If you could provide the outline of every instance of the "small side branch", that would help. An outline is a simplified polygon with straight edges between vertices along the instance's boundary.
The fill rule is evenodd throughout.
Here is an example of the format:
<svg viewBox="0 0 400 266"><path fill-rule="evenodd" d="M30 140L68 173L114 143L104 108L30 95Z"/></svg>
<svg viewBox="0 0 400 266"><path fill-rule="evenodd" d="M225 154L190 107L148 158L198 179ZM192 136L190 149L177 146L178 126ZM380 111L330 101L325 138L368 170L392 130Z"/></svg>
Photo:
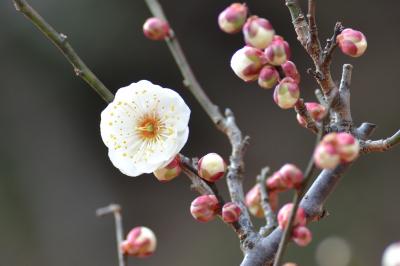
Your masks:
<svg viewBox="0 0 400 266"><path fill-rule="evenodd" d="M383 152L388 150L392 148L396 145L400 144L400 130L390 137L385 139L375 140L368 140L361 144L361 152L364 153L379 152Z"/></svg>
<svg viewBox="0 0 400 266"><path fill-rule="evenodd" d="M98 217L102 217L109 214L113 214L114 215L115 223L115 227L117 243L117 250L118 254L119 266L125 266L126 264L126 258L123 253L121 247L124 238L123 233L123 227L122 223L121 206L116 204L110 204L110 205L96 210L96 214Z"/></svg>
<svg viewBox="0 0 400 266"><path fill-rule="evenodd" d="M266 219L266 226L262 227L260 231L261 236L267 236L272 230L276 228L277 224L275 212L272 209L270 204L269 195L266 186L266 182L267 176L270 171L270 167L264 167L261 171L260 175L256 178L260 186L261 198L261 203L264 213L264 215Z"/></svg>
<svg viewBox="0 0 400 266"><path fill-rule="evenodd" d="M350 131L352 124L352 120L350 104L350 89L352 73L353 66L349 64L344 64L343 67L342 76L340 84L339 92L332 100L332 104L333 120L334 126L338 128L336 130L340 132L345 131Z"/></svg>
<svg viewBox="0 0 400 266"><path fill-rule="evenodd" d="M318 30L316 22L316 0L308 0L308 13L307 15L309 27L309 32L310 30L308 44L307 43L308 48L307 49L312 56L313 54L313 58L315 62L320 60L321 50L321 46L318 35Z"/></svg>
<svg viewBox="0 0 400 266"><path fill-rule="evenodd" d="M13 0L16 8L19 11L23 14L56 46L67 59L73 67L76 74L94 89L106 102L110 102L113 100L114 96L86 65L77 54L67 40L67 36L63 34L58 32L48 23L24 0Z"/></svg>

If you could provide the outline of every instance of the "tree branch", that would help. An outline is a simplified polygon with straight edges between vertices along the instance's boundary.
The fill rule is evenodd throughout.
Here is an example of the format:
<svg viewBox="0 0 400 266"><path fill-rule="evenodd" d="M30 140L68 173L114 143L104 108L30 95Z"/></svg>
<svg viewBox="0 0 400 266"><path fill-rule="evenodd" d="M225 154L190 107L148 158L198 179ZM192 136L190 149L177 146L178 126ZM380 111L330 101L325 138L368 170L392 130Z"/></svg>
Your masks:
<svg viewBox="0 0 400 266"><path fill-rule="evenodd" d="M106 102L110 102L113 100L114 96L86 65L76 53L72 47L67 40L67 36L61 33L59 33L49 24L24 0L13 0L15 7L19 11L23 14L56 46L67 59L73 67L76 74L94 89Z"/></svg>
<svg viewBox="0 0 400 266"><path fill-rule="evenodd" d="M307 215L308 221L316 221L324 217L326 213L324 210L324 204L336 187L346 170L348 170L351 164L342 164L332 170L324 170L320 173L303 198L300 203L300 207L304 209ZM263 266L273 261L283 234L282 230L280 228L276 228L271 234L255 243L255 247L247 252L240 266ZM367 138L372 131L367 127L359 127L360 133L364 134Z"/></svg>
<svg viewBox="0 0 400 266"><path fill-rule="evenodd" d="M399 144L400 142L400 130L390 137L385 139L375 140L368 140L364 142L361 143L361 152L364 153L378 152L382 152L386 151Z"/></svg>
<svg viewBox="0 0 400 266"><path fill-rule="evenodd" d="M235 122L234 116L231 110L227 109L224 117L217 105L213 104L206 94L193 73L185 56L177 38L173 31L171 30L170 38L166 38L166 42L179 68L184 79L184 83L194 96L212 120L218 129L226 134L232 146L232 152L230 158L230 164L228 168L227 179L228 187L232 201L236 203L241 208L242 214L239 219L239 223L243 231L243 239L249 240L255 235L249 213L244 203L244 196L242 180L243 167L244 167L243 159L245 148L247 144L247 138L243 138L240 130ZM163 11L161 6L157 0L145 0L145 1L153 15L162 19L168 21ZM252 241L243 241L242 244L243 249L250 245Z"/></svg>
<svg viewBox="0 0 400 266"><path fill-rule="evenodd" d="M334 125L332 126L336 127L335 131L340 131L338 132L346 131L350 131L352 124L352 119L350 105L350 89L352 73L353 66L349 64L344 64L343 67L342 76L340 84L339 92L332 100L332 118Z"/></svg>
<svg viewBox="0 0 400 266"><path fill-rule="evenodd" d="M117 250L118 254L119 266L125 266L126 264L126 257L123 253L121 249L121 245L123 241L124 237L121 210L122 209L120 205L114 204L110 204L110 205L96 210L96 214L99 218L112 213L114 217L115 221L115 228L117 244Z"/></svg>

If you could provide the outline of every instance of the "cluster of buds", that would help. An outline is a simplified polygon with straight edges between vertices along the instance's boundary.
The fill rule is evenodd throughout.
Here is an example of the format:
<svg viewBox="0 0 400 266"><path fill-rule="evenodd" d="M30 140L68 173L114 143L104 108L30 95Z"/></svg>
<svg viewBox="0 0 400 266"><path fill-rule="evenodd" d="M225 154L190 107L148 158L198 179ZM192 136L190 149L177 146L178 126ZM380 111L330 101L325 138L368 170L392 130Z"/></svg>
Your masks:
<svg viewBox="0 0 400 266"><path fill-rule="evenodd" d="M170 181L175 178L181 173L182 169L180 163L180 157L178 156L176 156L168 165L164 167L157 170L153 173L156 178L161 182L166 182Z"/></svg>
<svg viewBox="0 0 400 266"><path fill-rule="evenodd" d="M231 202L225 203L222 209L222 217L225 223L232 223L237 222L241 214L241 210L239 206L235 203Z"/></svg>
<svg viewBox="0 0 400 266"><path fill-rule="evenodd" d="M296 212L293 224L292 239L297 245L301 246L305 246L310 243L312 239L312 235L310 230L305 226L307 221L305 212L303 208L299 207ZM294 204L290 203L283 206L280 210L277 217L279 226L282 230L286 228L288 224L291 213L293 209L293 205Z"/></svg>
<svg viewBox="0 0 400 266"><path fill-rule="evenodd" d="M327 111L325 107L322 105L318 103L314 102L309 102L305 103L305 106L312 119L317 122L320 122L325 116ZM301 126L306 127L306 120L299 114L298 113L296 117L298 122Z"/></svg>
<svg viewBox="0 0 400 266"><path fill-rule="evenodd" d="M291 54L289 44L280 36L275 34L275 31L272 25L267 19L256 16L250 16L244 24L243 23L247 16L248 11L246 6L236 2L220 13L218 20L220 28L227 33L234 33L238 32L242 29L244 40L246 45L234 53L230 62L231 68L238 77L246 82L258 80L259 86L266 89L271 89L275 86L274 99L278 106L284 109L293 108L299 98L299 88L300 76L295 64L289 60ZM285 77L280 77L279 72L277 68L282 68Z"/></svg>
<svg viewBox="0 0 400 266"><path fill-rule="evenodd" d="M165 40L166 38L170 37L170 28L168 22L156 17L152 17L147 19L143 25L143 32L146 37L152 40L157 40L157 41L161 40Z"/></svg>
<svg viewBox="0 0 400 266"><path fill-rule="evenodd" d="M333 132L326 135L318 145L314 153L314 159L316 164L319 168L326 169L332 169L339 165L339 163L346 163L351 162L357 158L359 153L359 149L360 149L358 140L352 135L344 132L340 133Z"/></svg>
<svg viewBox="0 0 400 266"><path fill-rule="evenodd" d="M337 37L337 42L340 48L343 53L352 57L359 57L365 53L367 46L367 42L366 38L362 32L348 28L342 31Z"/></svg>
<svg viewBox="0 0 400 266"><path fill-rule="evenodd" d="M146 227L140 226L141 227L136 227L131 230L128 234L126 238L121 244L121 249L123 254L140 258L144 258L149 256L154 253L156 248L157 242L155 235L152 230Z"/></svg>
<svg viewBox="0 0 400 266"><path fill-rule="evenodd" d="M266 181L266 188L268 193L269 199L269 203L272 210L276 210L278 205L278 193L286 191L289 189L298 189L301 185L304 178L303 174L299 168L292 164L286 164L276 172L270 177ZM256 184L246 195L245 202L251 214L255 216L260 218L264 216L264 212L261 203L261 191L260 184Z"/></svg>
<svg viewBox="0 0 400 266"><path fill-rule="evenodd" d="M397 242L390 245L385 249L382 259L382 266L396 266L400 265L400 242Z"/></svg>
<svg viewBox="0 0 400 266"><path fill-rule="evenodd" d="M197 220L203 222L207 222L213 220L218 213L220 209L220 205L215 195L202 195L193 200L190 207L190 211L193 217Z"/></svg>
<svg viewBox="0 0 400 266"><path fill-rule="evenodd" d="M202 178L209 182L215 182L222 178L224 175L226 171L227 167L225 162L223 158L219 155L215 153L209 153L201 158L198 162L198 175Z"/></svg>

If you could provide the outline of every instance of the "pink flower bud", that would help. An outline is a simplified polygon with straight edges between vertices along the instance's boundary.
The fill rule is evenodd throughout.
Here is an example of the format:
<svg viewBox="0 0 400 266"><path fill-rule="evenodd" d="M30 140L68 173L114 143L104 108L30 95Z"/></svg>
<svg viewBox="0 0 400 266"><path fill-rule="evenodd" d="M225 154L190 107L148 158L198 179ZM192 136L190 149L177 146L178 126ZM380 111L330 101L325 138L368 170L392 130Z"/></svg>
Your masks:
<svg viewBox="0 0 400 266"><path fill-rule="evenodd" d="M293 208L293 204L291 203L287 203L289 204L286 204L279 210L277 218L278 220L279 227L282 229L286 228L287 224L288 224L291 212ZM306 223L306 216L305 212L303 208L299 207L297 210L296 216L293 225L294 227L299 226L304 226Z"/></svg>
<svg viewBox="0 0 400 266"><path fill-rule="evenodd" d="M245 41L247 45L252 46L259 49L265 49L269 45L270 45L273 39L275 32L270 22L266 19L255 16L250 16L247 20L243 27L243 32Z"/></svg>
<svg viewBox="0 0 400 266"><path fill-rule="evenodd" d="M311 242L312 238L312 234L310 230L307 227L303 226L298 226L293 229L292 236L293 241L298 245L303 247L308 245Z"/></svg>
<svg viewBox="0 0 400 266"><path fill-rule="evenodd" d="M222 209L222 217L225 223L232 223L238 221L239 218L241 214L241 210L239 206L236 204L232 202L229 202L225 204Z"/></svg>
<svg viewBox="0 0 400 266"><path fill-rule="evenodd" d="M218 21L219 26L221 30L227 33L231 34L239 32L242 28L242 27L246 20L248 10L246 5L244 4L237 3L233 3L219 14Z"/></svg>
<svg viewBox="0 0 400 266"><path fill-rule="evenodd" d="M286 77L290 77L291 78L298 84L300 83L300 75L295 64L291 61L286 61L286 62L281 65L281 66Z"/></svg>
<svg viewBox="0 0 400 266"><path fill-rule="evenodd" d="M173 179L179 175L181 173L182 169L180 165L180 160L179 156L176 156L168 165L164 167L157 170L153 173L158 180L162 182L167 182Z"/></svg>
<svg viewBox="0 0 400 266"><path fill-rule="evenodd" d="M283 264L283 266L299 266L297 264L290 262Z"/></svg>
<svg viewBox="0 0 400 266"><path fill-rule="evenodd" d="M128 234L126 239L122 242L120 247L125 255L127 255L142 258L149 256L154 253L156 248L157 242L155 235L152 230L146 227L140 226L141 227L136 227L131 230Z"/></svg>
<svg viewBox="0 0 400 266"><path fill-rule="evenodd" d="M245 199L245 203L251 214L256 217L260 218L264 217L264 211L261 204L261 196L260 185L256 184L246 195ZM274 211L277 209L278 205L278 196L277 191L269 191L268 193L269 199L269 203L272 210Z"/></svg>
<svg viewBox="0 0 400 266"><path fill-rule="evenodd" d="M285 63L290 57L290 51L288 43L280 36L275 35L274 39L270 45L265 49L265 54L267 62L272 65L279 66Z"/></svg>
<svg viewBox="0 0 400 266"><path fill-rule="evenodd" d="M263 88L268 89L273 88L278 81L279 81L279 74L275 67L269 65L265 65L261 70L259 74L258 81L259 86Z"/></svg>
<svg viewBox="0 0 400 266"><path fill-rule="evenodd" d="M190 210L193 217L197 220L203 222L207 222L212 220L216 216L218 212L220 207L217 198L213 195L204 195L196 198L191 204Z"/></svg>
<svg viewBox="0 0 400 266"><path fill-rule="evenodd" d="M326 108L322 105L315 102L307 102L309 103L305 103L306 108L310 115L314 120L318 122L322 120L325 117L326 113ZM306 122L304 118L298 114L297 114L296 118L297 118L298 123L304 127L306 126Z"/></svg>
<svg viewBox="0 0 400 266"><path fill-rule="evenodd" d="M342 161L345 162L350 162L354 160L358 157L359 151L360 150L359 143L356 138L352 135L348 133L343 132L336 135L339 155Z"/></svg>
<svg viewBox="0 0 400 266"><path fill-rule="evenodd" d="M279 84L275 87L274 94L274 100L279 107L283 109L286 109L293 108L297 102L300 96L300 90L297 84L292 78L291 78L285 77L287 78L282 79Z"/></svg>
<svg viewBox="0 0 400 266"><path fill-rule="evenodd" d="M329 143L320 143L317 147L314 153L314 159L315 163L319 168L324 169L332 169L336 167L340 162L340 157L338 152L335 146Z"/></svg>
<svg viewBox="0 0 400 266"><path fill-rule="evenodd" d="M399 266L400 264L400 242L397 242L390 245L385 249L382 259L382 266Z"/></svg>
<svg viewBox="0 0 400 266"><path fill-rule="evenodd" d="M252 81L257 79L260 71L262 67L265 63L265 57L262 51L258 49L248 46L246 46L235 52L231 59L230 65L233 70L238 77L245 81Z"/></svg>
<svg viewBox="0 0 400 266"><path fill-rule="evenodd" d="M367 42L366 38L362 32L349 28L342 30L342 33L337 36L337 41L343 53L352 57L358 57L364 54L365 51L367 47Z"/></svg>
<svg viewBox="0 0 400 266"><path fill-rule="evenodd" d="M245 203L251 214L256 217L261 218L264 216L264 212L261 205L261 195L260 188L259 184L257 184L247 193L245 199Z"/></svg>
<svg viewBox="0 0 400 266"><path fill-rule="evenodd" d="M282 192L288 189L288 188L284 182L281 174L279 171L276 171L272 176L267 179L266 184L268 191Z"/></svg>
<svg viewBox="0 0 400 266"><path fill-rule="evenodd" d="M288 60L290 60L291 56L291 53L289 44L285 41L283 37L279 35L275 35L273 39L273 42L282 42L284 47L287 59Z"/></svg>
<svg viewBox="0 0 400 266"><path fill-rule="evenodd" d="M287 188L299 188L304 178L302 171L299 168L292 164L286 164L278 171L281 175L282 182L284 183Z"/></svg>
<svg viewBox="0 0 400 266"><path fill-rule="evenodd" d="M209 153L201 158L198 163L198 173L200 177L210 182L215 182L217 181L224 176L226 169L226 164L222 157L219 155L215 153Z"/></svg>
<svg viewBox="0 0 400 266"><path fill-rule="evenodd" d="M147 19L143 26L143 31L145 36L150 39L153 40L163 40L168 37L169 37L170 33L170 29L169 24L165 21L161 19L156 17L152 17Z"/></svg>

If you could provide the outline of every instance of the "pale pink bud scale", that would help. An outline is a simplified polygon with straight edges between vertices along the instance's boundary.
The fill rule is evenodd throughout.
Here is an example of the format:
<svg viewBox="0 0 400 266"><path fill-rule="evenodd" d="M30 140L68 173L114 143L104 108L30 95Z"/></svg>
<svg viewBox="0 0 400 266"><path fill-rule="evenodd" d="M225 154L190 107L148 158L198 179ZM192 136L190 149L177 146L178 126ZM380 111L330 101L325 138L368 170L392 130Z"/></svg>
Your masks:
<svg viewBox="0 0 400 266"><path fill-rule="evenodd" d="M246 44L254 47L260 49L265 49L269 45L270 45L273 39L275 32L270 22L266 19L255 16L250 16L247 20L243 27L243 33Z"/></svg>
<svg viewBox="0 0 400 266"><path fill-rule="evenodd" d="M225 204L222 209L222 216L223 220L227 223L232 223L238 221L239 217L240 217L241 211L240 207L235 203L231 202L229 202Z"/></svg>
<svg viewBox="0 0 400 266"><path fill-rule="evenodd" d="M285 77L287 78L282 79L279 83L275 88L273 97L275 102L280 108L285 109L289 109L294 107L298 100L300 96L300 90L297 84L292 78L291 78Z"/></svg>
<svg viewBox="0 0 400 266"><path fill-rule="evenodd" d="M159 18L153 17L146 20L143 26L143 32L146 37L152 40L163 40L168 37L169 37L170 33L170 28L168 22L165 21Z"/></svg>
<svg viewBox="0 0 400 266"><path fill-rule="evenodd" d="M227 167L225 162L223 158L219 155L215 153L209 153L201 158L198 163L198 173L200 177L210 182L215 182L217 181L224 176Z"/></svg>
<svg viewBox="0 0 400 266"><path fill-rule="evenodd" d="M239 32L242 28L246 20L248 10L246 4L234 3L228 7L221 12L218 17L218 23L221 30L227 33L231 34Z"/></svg>
<svg viewBox="0 0 400 266"><path fill-rule="evenodd" d="M194 200L193 200L191 204L190 211L193 217L197 220L203 222L207 222L213 220L217 214L217 213L220 208L218 200L214 195L204 195L198 197Z"/></svg>
<svg viewBox="0 0 400 266"><path fill-rule="evenodd" d="M124 254L141 258L147 257L154 253L156 248L157 242L155 235L152 230L146 227L140 226L141 227L136 227L131 230L128 234L126 240L123 241L120 248L121 248Z"/></svg>

